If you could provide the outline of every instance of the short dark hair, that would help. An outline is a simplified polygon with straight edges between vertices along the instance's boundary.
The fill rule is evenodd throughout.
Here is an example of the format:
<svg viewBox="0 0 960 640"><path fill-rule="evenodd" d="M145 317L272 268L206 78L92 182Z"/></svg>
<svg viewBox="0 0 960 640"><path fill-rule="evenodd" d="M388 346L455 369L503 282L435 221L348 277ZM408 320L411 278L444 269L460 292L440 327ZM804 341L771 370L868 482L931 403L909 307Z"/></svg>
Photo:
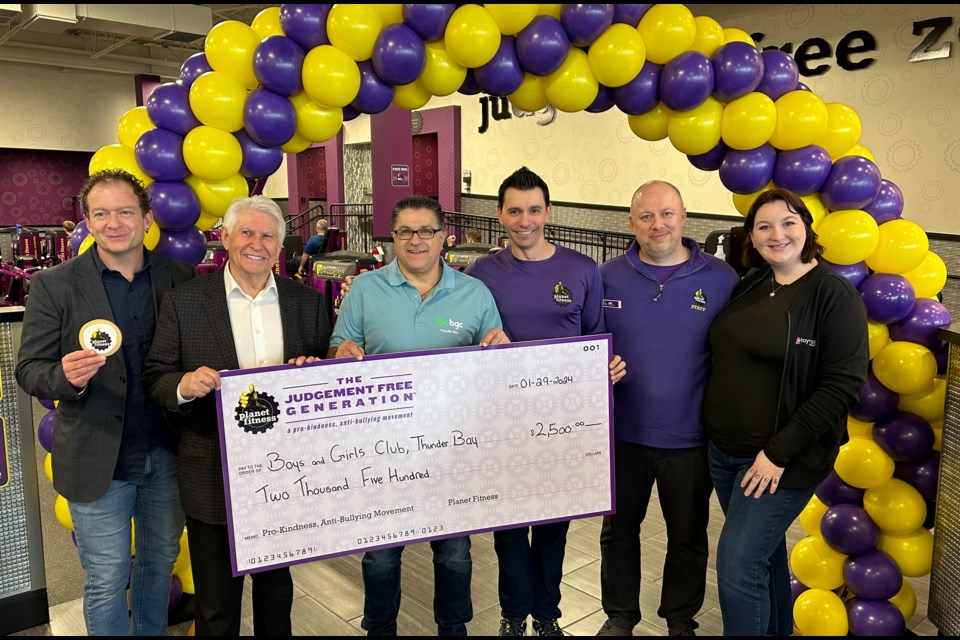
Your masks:
<svg viewBox="0 0 960 640"><path fill-rule="evenodd" d="M753 230L757 213L762 206L773 202L780 201L784 202L789 210L799 216L803 222L806 229L806 239L800 256L803 263L808 263L823 254L824 247L817 242L818 236L812 227L813 223L813 217L803 200L795 193L785 189L778 188L762 192L753 202L744 221L743 229L748 234ZM766 263L750 241L746 241L743 246L742 265L748 268L759 267Z"/></svg>
<svg viewBox="0 0 960 640"><path fill-rule="evenodd" d="M84 218L89 216L88 196L91 190L97 185L113 182L122 182L130 185L139 202L142 214L146 215L151 209L151 201L150 196L142 181L126 170L114 168L97 171L91 175L85 182L80 195L81 205Z"/></svg>
<svg viewBox="0 0 960 640"><path fill-rule="evenodd" d="M498 208L502 210L506 191L511 188L517 189L521 191L528 191L537 188L541 189L544 197L545 205L550 207L550 199L549 188L546 183L538 174L523 166L505 179L504 179L499 188L498 195Z"/></svg>
<svg viewBox="0 0 960 640"><path fill-rule="evenodd" d="M433 212L437 221L437 227L441 228L445 226L445 221L444 214L440 206L439 201L432 197L420 195L415 195L403 199L397 202L392 211L391 216L391 227L395 228L397 218L400 212L407 209L426 209Z"/></svg>

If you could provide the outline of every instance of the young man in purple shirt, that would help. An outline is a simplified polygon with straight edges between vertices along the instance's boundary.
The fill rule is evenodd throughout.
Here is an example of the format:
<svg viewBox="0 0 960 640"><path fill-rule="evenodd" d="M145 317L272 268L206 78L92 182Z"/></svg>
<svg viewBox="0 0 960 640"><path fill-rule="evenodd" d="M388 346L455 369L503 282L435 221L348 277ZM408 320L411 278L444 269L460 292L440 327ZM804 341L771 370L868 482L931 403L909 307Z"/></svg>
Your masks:
<svg viewBox="0 0 960 640"><path fill-rule="evenodd" d="M499 189L497 215L509 238L509 249L479 259L468 266L464 272L481 280L492 292L502 319L504 331L513 342L597 334L605 332L602 305L603 293L599 268L592 259L573 250L548 242L543 232L552 212L548 185L536 174L524 166L504 180ZM499 596L502 618L498 636L525 635L527 617L533 615L533 627L538 635L563 635L558 622L563 559L569 522L564 521L494 532L494 542L499 562ZM625 364L616 355L610 365L611 380L618 381L625 373Z"/></svg>

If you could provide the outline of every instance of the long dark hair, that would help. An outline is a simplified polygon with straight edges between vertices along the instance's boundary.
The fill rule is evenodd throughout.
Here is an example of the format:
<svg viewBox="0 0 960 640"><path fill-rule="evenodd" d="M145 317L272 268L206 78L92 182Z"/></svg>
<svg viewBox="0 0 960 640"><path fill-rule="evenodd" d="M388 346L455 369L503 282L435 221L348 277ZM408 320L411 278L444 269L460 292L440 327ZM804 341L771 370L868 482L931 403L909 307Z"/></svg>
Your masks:
<svg viewBox="0 0 960 640"><path fill-rule="evenodd" d="M807 263L822 255L824 248L817 242L818 236L812 228L813 218L806 205L800 197L791 191L784 189L778 188L761 193L752 204L744 222L743 229L748 236L754 228L756 216L759 208L767 204L778 201L784 202L789 210L799 216L803 222L806 229L806 239L801 252L801 262ZM767 264L749 240L743 246L742 265L748 268L760 267Z"/></svg>

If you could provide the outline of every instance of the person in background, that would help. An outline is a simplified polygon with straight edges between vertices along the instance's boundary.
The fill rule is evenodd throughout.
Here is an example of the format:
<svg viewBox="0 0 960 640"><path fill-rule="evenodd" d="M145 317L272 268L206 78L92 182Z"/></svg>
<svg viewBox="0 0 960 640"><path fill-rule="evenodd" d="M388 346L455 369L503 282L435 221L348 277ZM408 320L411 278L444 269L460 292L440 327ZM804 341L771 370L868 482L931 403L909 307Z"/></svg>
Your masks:
<svg viewBox="0 0 960 640"><path fill-rule="evenodd" d="M713 490L707 462L707 442L700 409L711 355L707 338L710 324L728 300L739 278L730 265L701 251L696 241L683 236L686 214L681 195L673 184L656 180L641 185L632 197L628 221L636 238L623 255L601 265L605 327L613 336L613 350L631 364L630 374L614 387L616 513L603 518L600 540L601 556L601 601L607 617L597 636L629 636L640 619L641 561L640 532L655 483L667 531L667 543L658 616L666 619L670 635L695 635L695 617L704 601L708 555L709 498Z"/></svg>
<svg viewBox="0 0 960 640"><path fill-rule="evenodd" d="M476 243L480 243L482 238L480 230L474 227L467 229L465 235L466 243L471 244Z"/></svg>
<svg viewBox="0 0 960 640"><path fill-rule="evenodd" d="M424 196L413 196L399 201L393 209L391 221L396 259L385 267L358 275L343 300L330 346L329 357L361 359L365 355L461 346L499 344L509 342L500 327L501 320L492 296L484 284L449 267L439 258L443 244L444 216L437 200ZM473 616L470 588L472 572L469 536L430 541L434 556L434 613L439 635L466 635L466 624ZM361 563L364 587L364 613L361 627L371 635L396 635L401 595L401 558L404 546L365 552ZM455 318L463 325L456 328L419 318Z"/></svg>
<svg viewBox="0 0 960 640"><path fill-rule="evenodd" d="M15 375L22 389L39 398L59 401L53 437L56 455L52 456L54 489L68 501L80 562L84 572L83 611L88 636L165 635L173 565L179 553L184 520L177 493L177 442L161 409L145 397L140 373L154 337L157 304L164 292L196 276L194 266L145 250L144 233L154 223L149 194L137 177L117 168L91 174L80 195L84 217L95 243L82 255L32 276ZM108 320L119 328L120 351L108 356L81 344L79 337L87 322ZM135 554L131 577L131 520L136 525Z"/></svg>
<svg viewBox="0 0 960 640"><path fill-rule="evenodd" d="M303 253L299 256L294 257L287 261L287 272L301 276L305 275L304 270L308 261L311 256L317 255L323 251L329 224L327 220L323 219L317 219L315 226L315 235L311 236L304 247Z"/></svg>
<svg viewBox="0 0 960 640"><path fill-rule="evenodd" d="M744 264L752 269L734 291L732 300L714 321L709 333L713 356L703 404L704 419L708 436L710 470L725 517L717 549L717 576L724 635L792 635L792 602L785 534L824 478L830 473L845 435L847 411L857 400L868 371L867 317L862 298L850 282L818 258L823 251L812 228L813 219L801 198L788 190L776 189L764 192L753 202L743 225L749 239L744 248Z"/></svg>
<svg viewBox="0 0 960 640"><path fill-rule="evenodd" d="M548 185L535 173L523 166L505 179L499 187L497 217L510 239L509 248L471 263L464 272L483 282L492 292L503 321L505 331L512 341L546 339L604 333L601 277L596 263L587 256L547 241L543 232L552 212ZM494 544L499 563L499 597L502 617L498 636L525 635L528 615L533 617L533 627L538 635L563 635L559 624L561 595L560 584L569 521L494 531ZM625 375L625 364L616 355L610 366L610 377L615 382Z"/></svg>
<svg viewBox="0 0 960 640"><path fill-rule="evenodd" d="M179 474L180 497L186 517L195 593L196 635L239 635L244 577L232 575L215 392L220 386L220 371L291 363L299 365L325 355L330 337L330 324L320 293L285 278L274 278L273 269L282 247L285 223L282 213L274 201L262 195L235 199L225 212L221 237L229 259L220 270L197 278L165 298L159 312L156 336L145 366L144 381L150 398L168 411L179 413L181 462ZM253 632L259 636L288 636L292 634L293 581L288 567L252 573Z"/></svg>

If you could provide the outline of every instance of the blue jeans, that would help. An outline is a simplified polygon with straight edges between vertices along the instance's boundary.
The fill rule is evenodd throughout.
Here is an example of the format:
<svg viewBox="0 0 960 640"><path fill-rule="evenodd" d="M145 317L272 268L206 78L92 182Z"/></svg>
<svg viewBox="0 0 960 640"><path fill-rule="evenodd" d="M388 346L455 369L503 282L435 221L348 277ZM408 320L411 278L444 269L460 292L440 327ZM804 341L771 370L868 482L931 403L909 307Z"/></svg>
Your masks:
<svg viewBox="0 0 960 640"><path fill-rule="evenodd" d="M470 589L472 570L469 536L432 541L434 569L434 612L439 636L466 635L466 623L472 619L473 613ZM364 614L361 626L370 635L396 635L401 596L401 557L404 546L365 552L362 561L362 571L364 586Z"/></svg>
<svg viewBox="0 0 960 640"><path fill-rule="evenodd" d="M504 618L525 620L528 614L541 621L561 618L559 605L561 598L560 586L569 520L529 527L524 527L494 532L494 545L499 564L498 588L501 613Z"/></svg>
<svg viewBox="0 0 960 640"><path fill-rule="evenodd" d="M775 494L765 493L759 498L745 496L740 484L746 471L753 465L755 457L741 457L725 454L711 442L709 446L709 465L719 502L725 516L717 551L717 573L719 600L725 636L793 635L792 601L785 534L816 490L816 486L792 489L779 488Z"/></svg>
<svg viewBox="0 0 960 640"><path fill-rule="evenodd" d="M154 448L146 458L143 484L113 480L102 497L92 502L67 502L74 526L80 562L85 574L83 607L88 636L165 635L173 565L177 557L184 526L184 515L180 507L177 483L177 457L162 448ZM131 576L131 518L135 523L135 557ZM126 589L130 583L129 616Z"/></svg>

